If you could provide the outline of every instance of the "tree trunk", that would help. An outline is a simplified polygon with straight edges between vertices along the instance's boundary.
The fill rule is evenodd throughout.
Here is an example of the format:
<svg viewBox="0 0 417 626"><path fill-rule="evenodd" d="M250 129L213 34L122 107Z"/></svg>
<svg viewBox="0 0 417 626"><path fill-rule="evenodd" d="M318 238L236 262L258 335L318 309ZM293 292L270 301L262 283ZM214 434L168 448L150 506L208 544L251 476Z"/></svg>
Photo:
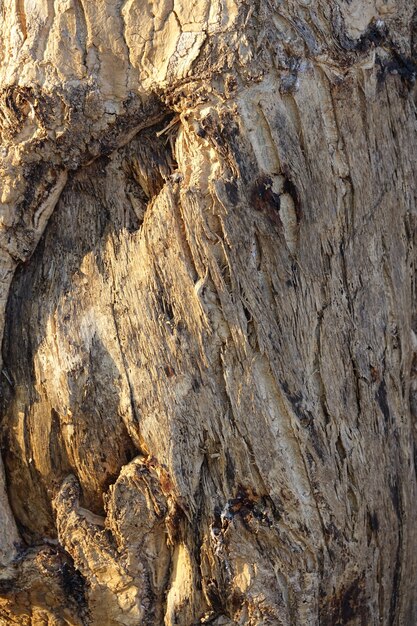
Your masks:
<svg viewBox="0 0 417 626"><path fill-rule="evenodd" d="M417 621L417 450L416 181L415 80L417 73L417 11L410 0L257 0L173 1L1 0L0 123L1 134L0 333L4 332L1 373L0 552L0 624L162 626L207 624L260 626L415 625Z"/></svg>

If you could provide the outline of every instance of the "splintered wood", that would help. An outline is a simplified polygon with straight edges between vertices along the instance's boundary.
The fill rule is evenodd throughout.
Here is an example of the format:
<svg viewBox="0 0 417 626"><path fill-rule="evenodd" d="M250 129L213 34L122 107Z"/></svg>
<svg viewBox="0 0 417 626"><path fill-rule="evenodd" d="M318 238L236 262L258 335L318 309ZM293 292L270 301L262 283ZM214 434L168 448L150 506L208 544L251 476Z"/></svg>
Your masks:
<svg viewBox="0 0 417 626"><path fill-rule="evenodd" d="M3 340L0 374L2 457L0 461L0 624L92 626L192 626L291 626L411 626L417 622L416 451L417 386L415 104L417 14L411 1L196 1L1 1L0 35L0 336Z"/></svg>

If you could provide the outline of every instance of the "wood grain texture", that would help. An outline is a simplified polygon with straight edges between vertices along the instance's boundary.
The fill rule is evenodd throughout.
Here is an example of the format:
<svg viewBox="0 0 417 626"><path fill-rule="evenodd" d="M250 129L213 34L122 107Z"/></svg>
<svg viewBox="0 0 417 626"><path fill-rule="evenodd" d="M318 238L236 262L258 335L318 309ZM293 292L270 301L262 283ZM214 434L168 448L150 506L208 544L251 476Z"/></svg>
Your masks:
<svg viewBox="0 0 417 626"><path fill-rule="evenodd" d="M1 1L0 102L1 153L0 326L2 335L1 426L5 478L0 481L0 623L114 626L235 625L410 626L416 623L416 399L417 395L416 248L415 9L413 2L324 1L122 2L17 2Z"/></svg>

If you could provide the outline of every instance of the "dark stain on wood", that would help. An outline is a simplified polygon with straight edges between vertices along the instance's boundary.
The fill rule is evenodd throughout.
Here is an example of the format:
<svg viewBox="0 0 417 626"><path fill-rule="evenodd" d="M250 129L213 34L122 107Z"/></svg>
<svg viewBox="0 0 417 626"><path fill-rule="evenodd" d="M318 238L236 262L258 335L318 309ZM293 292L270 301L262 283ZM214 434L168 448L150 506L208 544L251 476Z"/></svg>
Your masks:
<svg viewBox="0 0 417 626"><path fill-rule="evenodd" d="M300 198L297 188L290 178L286 177L283 187L284 193L288 193L292 199L294 204L295 212L296 216L297 224L299 224L301 219L302 214Z"/></svg>
<svg viewBox="0 0 417 626"><path fill-rule="evenodd" d="M271 222L280 227L283 225L279 216L280 206L280 196L273 191L272 186L272 181L270 177L266 175L260 175L253 184L251 191L250 199L253 209L265 215Z"/></svg>
<svg viewBox="0 0 417 626"><path fill-rule="evenodd" d="M6 578L4 579L0 579L0 593L2 596L6 596L9 594L14 593L18 590L17 586L17 582L15 578ZM1 618L1 613L0 616Z"/></svg>
<svg viewBox="0 0 417 626"><path fill-rule="evenodd" d="M413 60L406 57L397 51L392 58L388 60L383 59L379 57L376 59L379 69L377 76L379 83L384 82L387 76L391 74L398 75L404 84L410 89L415 83L417 75L417 65Z"/></svg>
<svg viewBox="0 0 417 626"><path fill-rule="evenodd" d="M205 591L206 591L207 598L210 604L212 609L218 614L223 612L224 603L222 597L222 595L218 587L216 579L211 579L207 582Z"/></svg>
<svg viewBox="0 0 417 626"><path fill-rule="evenodd" d="M402 520L400 487L399 486L397 480L394 480L390 486L390 490L391 500L398 520L400 521Z"/></svg>
<svg viewBox="0 0 417 626"><path fill-rule="evenodd" d="M199 380L195 377L194 376L191 383L193 391L196 393L200 390L201 386L201 384Z"/></svg>
<svg viewBox="0 0 417 626"><path fill-rule="evenodd" d="M401 528L399 533L397 549L394 569L393 578L391 597L390 599L389 624L395 624L396 620L395 617L397 614L397 609L400 596L401 570Z"/></svg>
<svg viewBox="0 0 417 626"><path fill-rule="evenodd" d="M85 580L81 573L70 563L64 562L60 570L62 587L66 597L73 601L76 606L80 609L87 606Z"/></svg>
<svg viewBox="0 0 417 626"><path fill-rule="evenodd" d="M364 592L365 578L362 576L355 580L348 586L342 589L337 593L332 596L328 596L323 598L324 605L320 608L320 615L319 622L320 626L347 626L353 623L357 626L369 626L370 622L370 617L366 599Z"/></svg>
<svg viewBox="0 0 417 626"><path fill-rule="evenodd" d="M388 403L386 385L385 380L382 380L375 395L375 398L378 404L387 423L391 422L391 415Z"/></svg>
<svg viewBox="0 0 417 626"><path fill-rule="evenodd" d="M359 39L356 45L356 51L365 53L369 51L372 47L378 47L382 45L387 39L389 35L389 30L386 24L381 20L377 20L379 21L374 21L370 24L365 32Z"/></svg>
<svg viewBox="0 0 417 626"><path fill-rule="evenodd" d="M413 446L413 450L414 468L414 472L417 479L417 443L415 442L414 442Z"/></svg>
<svg viewBox="0 0 417 626"><path fill-rule="evenodd" d="M226 462L226 474L227 478L230 482L232 485L235 481L236 476L234 463L231 455L229 451L227 449L225 454Z"/></svg>
<svg viewBox="0 0 417 626"><path fill-rule="evenodd" d="M379 530L379 522L378 517L376 512L372 512L374 513L368 513L368 520L370 528L372 532L377 533Z"/></svg>
<svg viewBox="0 0 417 626"><path fill-rule="evenodd" d="M169 378L173 378L171 377L175 376L175 371L172 366L169 365L165 365L164 367L164 371L166 375Z"/></svg>
<svg viewBox="0 0 417 626"><path fill-rule="evenodd" d="M226 181L225 184L225 190L228 198L233 205L237 205L239 200L239 196L237 184L233 181Z"/></svg>

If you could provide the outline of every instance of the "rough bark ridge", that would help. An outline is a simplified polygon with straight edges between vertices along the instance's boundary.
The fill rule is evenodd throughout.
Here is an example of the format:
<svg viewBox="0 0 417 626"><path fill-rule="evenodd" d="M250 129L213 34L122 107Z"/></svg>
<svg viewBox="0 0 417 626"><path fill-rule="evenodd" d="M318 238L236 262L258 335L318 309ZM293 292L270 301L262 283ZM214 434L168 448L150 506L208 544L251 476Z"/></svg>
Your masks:
<svg viewBox="0 0 417 626"><path fill-rule="evenodd" d="M1 0L1 126L0 332L4 334L1 376L3 462L0 466L0 622L5 624L184 625L412 625L417 623L416 558L416 497L417 333L415 271L415 150L416 6L405 0L174 1Z"/></svg>

